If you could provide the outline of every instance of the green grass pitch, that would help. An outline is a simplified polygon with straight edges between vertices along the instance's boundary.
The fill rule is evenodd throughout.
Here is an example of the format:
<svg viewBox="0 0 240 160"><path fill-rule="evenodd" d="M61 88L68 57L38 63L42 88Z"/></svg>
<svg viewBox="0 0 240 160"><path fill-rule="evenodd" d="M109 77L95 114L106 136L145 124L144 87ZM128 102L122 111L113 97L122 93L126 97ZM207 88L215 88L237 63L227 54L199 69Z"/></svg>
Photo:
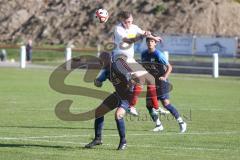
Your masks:
<svg viewBox="0 0 240 160"><path fill-rule="evenodd" d="M97 106L101 101L97 99L80 96L66 95L56 92L49 87L48 81L52 70L40 69L26 69L22 70L14 68L0 68L0 160L57 160L61 159L72 160L83 160L94 159L99 160L114 159L133 159L137 160L156 159L174 160L179 159L190 160L194 159L207 160L239 159L240 155L240 77L221 77L215 80L210 76L202 76L175 74L171 75L170 79L174 87L171 93L171 101L184 117L188 124L188 131L184 134L179 134L179 129L175 120L170 116L161 117L164 127L164 131L160 133L153 133L151 130L154 126L149 117L145 105L144 98L140 99L137 108L141 114L139 118L133 118L127 117L126 121L128 148L123 151L115 151L118 145L119 139L115 124L113 111L107 114L105 120L104 141L104 145L91 149L84 149L83 146L91 140L94 134L93 125L93 120L82 122L68 122L60 120L56 117L54 110L56 104L63 99L70 99L75 100L71 109L72 113L77 113L89 110ZM66 80L66 84L80 86L94 87L92 83L87 83L82 80L85 71L78 70L70 74ZM113 89L110 83L106 82L101 90L112 91Z"/></svg>

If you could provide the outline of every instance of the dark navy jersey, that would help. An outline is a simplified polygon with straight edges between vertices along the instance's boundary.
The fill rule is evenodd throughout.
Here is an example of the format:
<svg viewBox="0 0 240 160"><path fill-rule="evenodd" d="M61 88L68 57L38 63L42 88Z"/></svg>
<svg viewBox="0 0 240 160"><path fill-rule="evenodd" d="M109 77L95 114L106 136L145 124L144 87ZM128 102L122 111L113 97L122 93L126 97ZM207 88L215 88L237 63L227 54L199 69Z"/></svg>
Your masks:
<svg viewBox="0 0 240 160"><path fill-rule="evenodd" d="M132 94L129 84L124 75L123 75L119 73L112 67L110 68L106 68L101 70L97 78L96 79L101 82L106 81L107 79L112 83L114 87L116 92L121 99L123 100L127 100Z"/></svg>
<svg viewBox="0 0 240 160"><path fill-rule="evenodd" d="M150 54L148 50L144 50L146 51L142 52L141 59L143 67L151 74L156 78L160 78L159 77L164 75L166 71L166 67L169 63L165 55L165 54L160 51L156 49L155 50L155 51L151 53Z"/></svg>

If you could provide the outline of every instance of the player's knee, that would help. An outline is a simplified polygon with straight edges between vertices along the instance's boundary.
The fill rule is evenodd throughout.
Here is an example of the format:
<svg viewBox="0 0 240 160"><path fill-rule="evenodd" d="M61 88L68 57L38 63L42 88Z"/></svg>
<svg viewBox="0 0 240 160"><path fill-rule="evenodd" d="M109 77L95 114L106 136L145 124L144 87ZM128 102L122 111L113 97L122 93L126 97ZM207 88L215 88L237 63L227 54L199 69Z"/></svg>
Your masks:
<svg viewBox="0 0 240 160"><path fill-rule="evenodd" d="M155 84L155 79L152 75L148 73L145 77L146 83L149 84Z"/></svg>
<svg viewBox="0 0 240 160"><path fill-rule="evenodd" d="M138 76L135 74L131 74L132 78L131 76L132 83L133 82L140 85L144 85L145 83L145 76L144 75L142 76Z"/></svg>
<svg viewBox="0 0 240 160"><path fill-rule="evenodd" d="M140 86L141 85L144 85L145 83L145 78L143 77L138 77L139 81Z"/></svg>
<svg viewBox="0 0 240 160"><path fill-rule="evenodd" d="M124 113L122 109L120 108L119 110L118 108L115 114L115 119L117 120L118 119L122 119L124 117Z"/></svg>
<svg viewBox="0 0 240 160"><path fill-rule="evenodd" d="M116 120L123 119L124 115L123 113L117 113L116 112L115 117Z"/></svg>
<svg viewBox="0 0 240 160"><path fill-rule="evenodd" d="M163 106L165 107L166 106L170 104L170 101L167 99L161 101Z"/></svg>

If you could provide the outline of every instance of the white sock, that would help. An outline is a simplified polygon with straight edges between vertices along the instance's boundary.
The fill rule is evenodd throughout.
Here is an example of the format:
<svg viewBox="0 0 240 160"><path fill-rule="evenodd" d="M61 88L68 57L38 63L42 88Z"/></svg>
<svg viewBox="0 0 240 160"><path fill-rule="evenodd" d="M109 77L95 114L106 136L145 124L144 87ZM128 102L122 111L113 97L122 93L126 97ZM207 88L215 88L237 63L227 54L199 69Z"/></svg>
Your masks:
<svg viewBox="0 0 240 160"><path fill-rule="evenodd" d="M161 121L158 119L160 118L158 118L155 123L156 123L157 126L160 126L161 125Z"/></svg>
<svg viewBox="0 0 240 160"><path fill-rule="evenodd" d="M183 120L180 116L177 120L178 123L183 123Z"/></svg>

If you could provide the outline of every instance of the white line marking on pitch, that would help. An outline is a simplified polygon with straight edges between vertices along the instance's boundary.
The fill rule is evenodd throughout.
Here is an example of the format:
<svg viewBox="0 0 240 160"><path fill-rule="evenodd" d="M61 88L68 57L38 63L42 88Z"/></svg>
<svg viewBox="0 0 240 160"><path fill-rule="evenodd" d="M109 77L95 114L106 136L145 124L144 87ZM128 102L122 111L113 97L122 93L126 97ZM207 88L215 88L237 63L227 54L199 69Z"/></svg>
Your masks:
<svg viewBox="0 0 240 160"><path fill-rule="evenodd" d="M127 134L127 136L164 136L181 135L215 135L227 135L240 134L240 132L236 131L228 131L224 132L199 132L181 133L160 133L162 132L156 133L145 133L147 134L141 133ZM41 139L58 138L62 138L85 137L90 137L93 135L55 135L51 136L47 135L49 136L45 136L27 137L0 137L0 140L13 140L30 139ZM117 137L120 135L116 134L109 134L105 135L102 136L106 137Z"/></svg>

